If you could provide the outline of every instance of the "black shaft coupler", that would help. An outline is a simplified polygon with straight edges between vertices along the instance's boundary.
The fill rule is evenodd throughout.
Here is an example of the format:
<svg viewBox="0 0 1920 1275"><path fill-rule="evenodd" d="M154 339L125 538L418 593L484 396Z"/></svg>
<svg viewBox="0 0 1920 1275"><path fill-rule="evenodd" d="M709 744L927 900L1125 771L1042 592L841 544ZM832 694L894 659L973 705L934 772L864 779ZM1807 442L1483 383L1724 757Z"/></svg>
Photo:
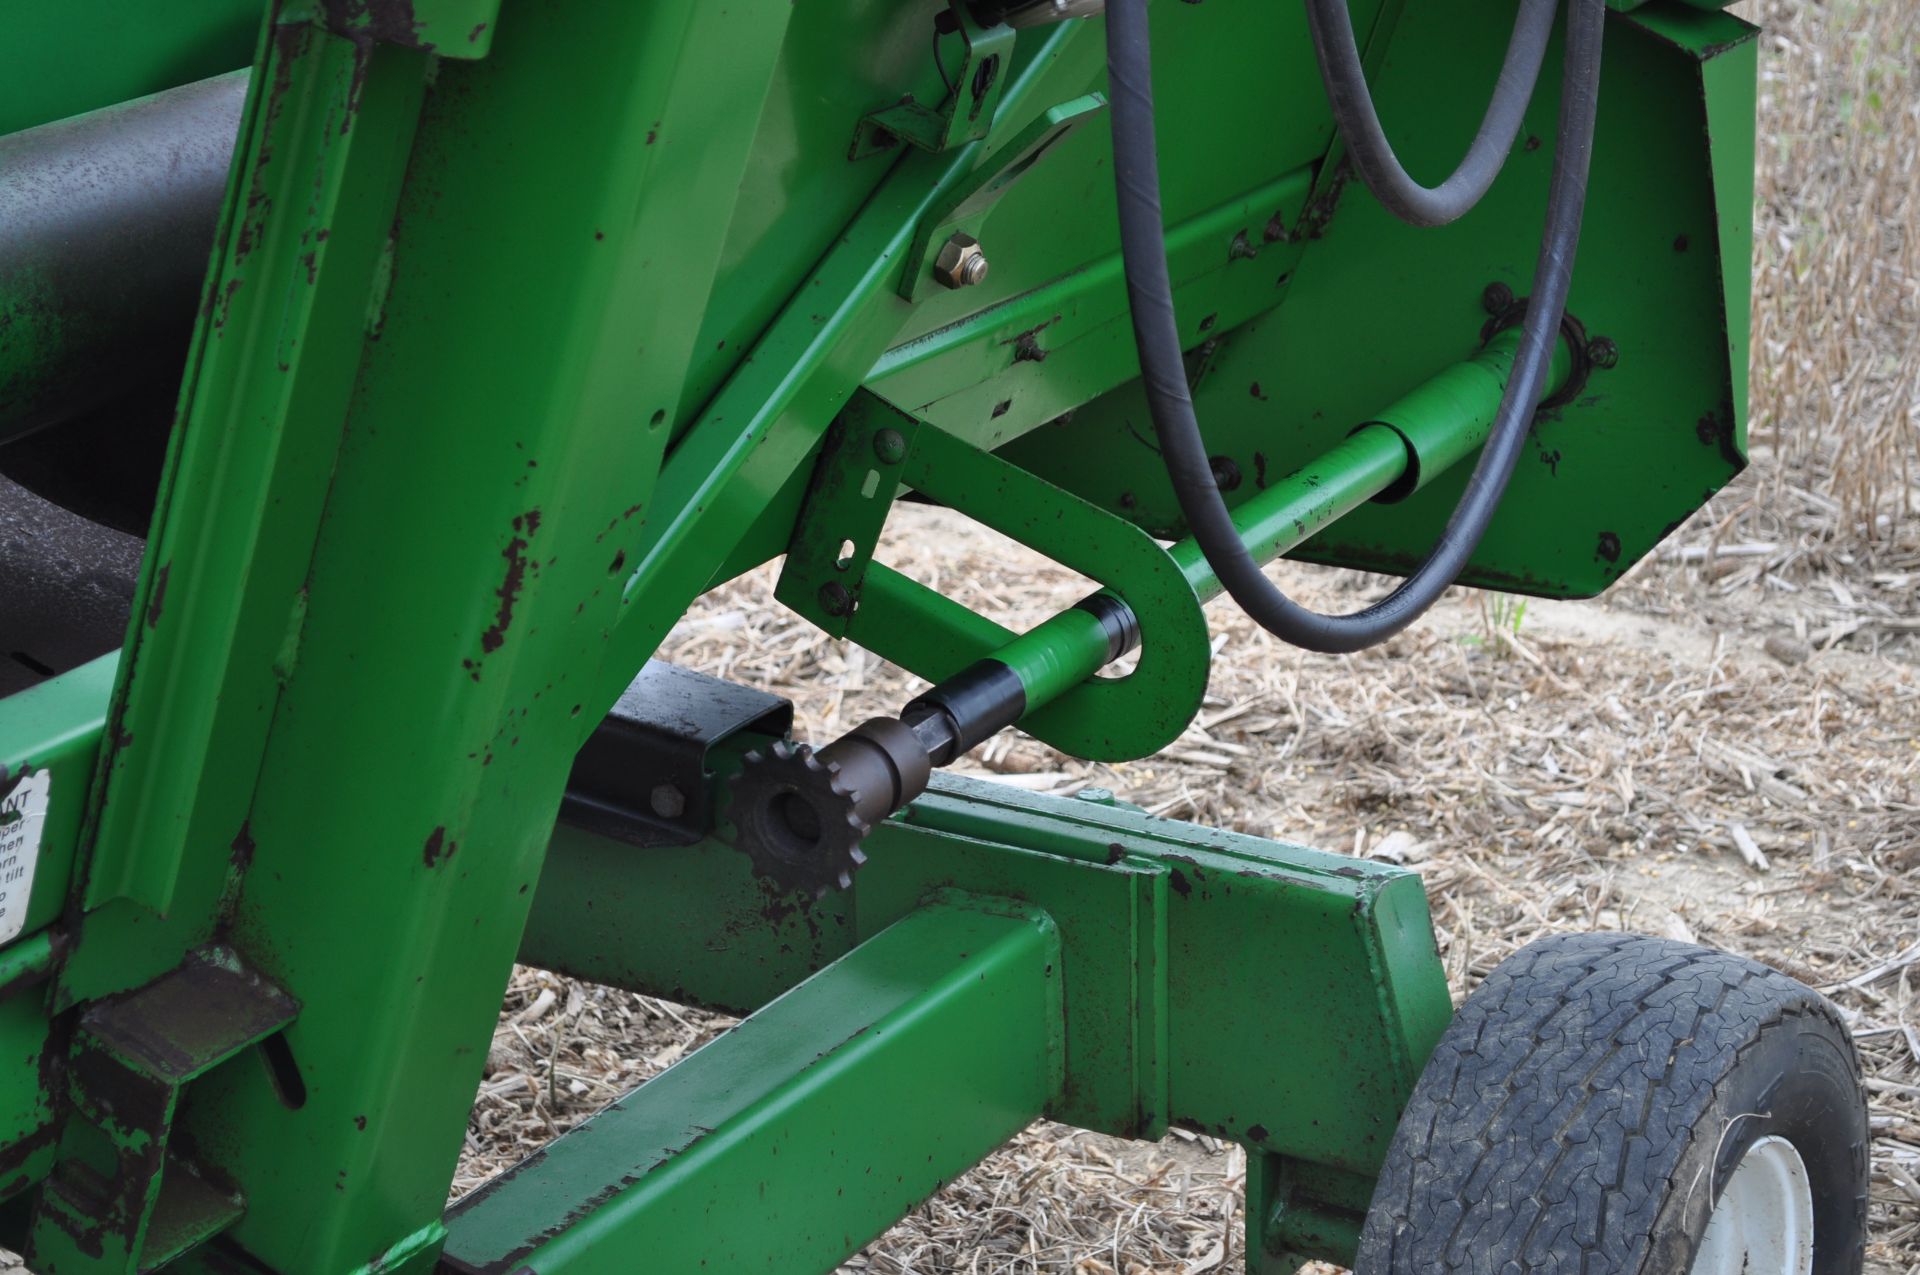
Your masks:
<svg viewBox="0 0 1920 1275"><path fill-rule="evenodd" d="M1027 694L1017 674L995 659L981 660L914 699L897 718L873 718L818 751L782 741L748 754L732 783L731 820L734 844L753 860L757 874L787 888L820 894L850 885L853 873L866 861L860 845L873 827L926 792L933 768L948 764L1024 715Z"/></svg>

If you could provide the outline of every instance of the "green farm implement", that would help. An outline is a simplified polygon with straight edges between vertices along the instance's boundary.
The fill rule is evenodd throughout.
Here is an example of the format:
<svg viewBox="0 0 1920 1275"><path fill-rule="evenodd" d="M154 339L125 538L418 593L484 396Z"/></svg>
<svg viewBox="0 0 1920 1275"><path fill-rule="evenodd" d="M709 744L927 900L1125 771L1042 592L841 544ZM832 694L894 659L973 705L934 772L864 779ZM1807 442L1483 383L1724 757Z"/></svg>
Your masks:
<svg viewBox="0 0 1920 1275"><path fill-rule="evenodd" d="M1744 466L1755 30L1713 5L1666 0L346 0L14 0L0 16L0 1166L0 1240L39 1274L828 1271L1038 1117L1134 1139L1192 1127L1246 1147L1248 1269L1276 1273L1324 1258L1372 1272L1858 1272L1866 1119L1848 1036L1824 1000L1749 962L1655 939L1574 935L1523 950L1454 1013L1418 876L1394 867L945 776L941 769L1009 727L1083 759L1141 759L1178 739L1201 705L1212 655L1203 603L1225 593L1273 633L1317 652L1356 651L1406 627L1451 583L1570 598L1604 591ZM509 974L515 962L742 1016L739 1026L464 1199L447 1197ZM650 658L701 594L775 559L785 606L925 680L912 702L814 747L787 701ZM1086 600L1021 633L887 564L889 511L904 497L943 505L1087 577ZM1279 594L1260 568L1280 556L1407 577L1358 616L1317 616Z"/></svg>

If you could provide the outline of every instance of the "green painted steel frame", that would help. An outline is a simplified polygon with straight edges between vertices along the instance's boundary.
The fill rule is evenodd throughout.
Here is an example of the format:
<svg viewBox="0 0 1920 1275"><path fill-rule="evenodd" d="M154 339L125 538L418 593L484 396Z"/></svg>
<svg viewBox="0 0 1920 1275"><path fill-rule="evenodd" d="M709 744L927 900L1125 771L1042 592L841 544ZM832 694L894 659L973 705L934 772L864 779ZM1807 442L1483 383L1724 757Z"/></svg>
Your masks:
<svg viewBox="0 0 1920 1275"><path fill-rule="evenodd" d="M1041 1114L1061 1088L1063 955L1056 927L1044 913L1012 903L948 893L909 913L669 1071L461 1201L451 1212L443 1271L488 1275L528 1269L546 1275L630 1272L640 1252L654 1271L793 1271L830 1269Z"/></svg>
<svg viewBox="0 0 1920 1275"><path fill-rule="evenodd" d="M948 889L982 892L1044 910L1061 935L1065 1016L1064 1082L1046 1108L1052 1118L1125 1137L1155 1137L1172 1121L1244 1143L1296 1192L1293 1208L1362 1209L1398 1109L1451 1011L1418 878L1401 870L1239 835L1165 822L1123 807L1036 797L942 774L926 797L868 838L870 861L850 892L818 901L783 894L751 874L748 859L715 840L688 847L637 850L563 825L550 848L521 955L524 961L590 979L739 1014L753 1011Z"/></svg>
<svg viewBox="0 0 1920 1275"><path fill-rule="evenodd" d="M1609 15L1592 174L1569 305L1586 338L1607 338L1614 350L1571 400L1543 413L1501 505L1461 583L1546 596L1591 596L1605 589L1745 467L1756 29L1730 14L1679 3L1656 3ZM1226 498L1236 504L1307 457L1324 453L1370 413L1470 352L1489 284L1528 293L1552 157L1560 57L1557 34L1515 150L1485 199L1468 215L1440 229L1401 224L1330 156L1312 200L1319 216L1274 308L1238 326L1216 325L1210 355L1189 370L1210 448L1252 479ZM1494 18L1479 0L1422 0L1394 15L1369 78L1397 152L1415 173L1444 171L1476 129L1484 100L1434 89L1437 65L1453 83L1486 83L1495 75L1503 50L1484 38ZM1008 459L1171 540L1186 534L1136 386L1130 383L1005 446ZM1290 555L1304 560L1405 575L1425 557L1467 481L1464 466L1399 503L1362 506ZM1159 110L1190 86L1182 81L1157 96Z"/></svg>
<svg viewBox="0 0 1920 1275"><path fill-rule="evenodd" d="M595 1124L601 1149L578 1158L568 1141L455 1216L509 1214L480 1233L542 1234L538 1271L589 1270L663 1228L688 1243L690 1221L768 1180L764 1157L776 1143L792 1161L829 1164L914 1150L890 1188L822 1199L817 1175L775 1175L793 1193L763 1228L729 1228L723 1243L750 1268L821 1269L1039 1113L1124 1136L1153 1137L1174 1121L1244 1142L1253 1154L1256 1270L1288 1270L1306 1256L1338 1257L1350 1230L1397 1110L1450 1011L1417 876L1392 867L1161 821L1124 807L1032 796L942 775L932 791L870 839L871 863L851 892L821 900L784 895L750 874L748 859L719 842L641 850L563 825L553 833L519 957L589 979L765 1018L711 1054L705 1050ZM1038 967L1047 1011L1010 1020L977 1001L940 941L910 924L928 906L1024 919L1015 929L1048 935ZM239 1017L160 1078L170 1109L191 1079L199 1102L229 1102L254 1073L206 1069L276 1025ZM155 1226L220 1228L240 1214L240 1195L200 1190L198 1215L167 1207L165 1175L144 1188ZM73 711L102 703L111 661L35 694ZM47 1270L94 1269L97 1262L52 1229L35 1254ZM880 1020L917 1023L903 1056L885 1037L857 1045ZM789 1005L781 995L838 961L843 971ZM206 1166L167 1159L176 1190L201 1182ZM19 946L9 953L30 981L51 961ZM828 1217L798 1249L786 1219ZM717 791L738 759L725 748L713 757ZM95 752L99 714L68 747ZM455 1247L454 1260L491 1270L491 1259ZM876 970L902 1000L875 1002ZM896 1100L879 1095L904 1075L910 1091ZM158 998L177 971L132 996ZM924 1057L959 1064L951 1070L902 1062ZM937 1120L914 1106L940 1093ZM87 1110L98 1098L81 1086L74 1103ZM437 1230L415 1240L430 1252Z"/></svg>
<svg viewBox="0 0 1920 1275"><path fill-rule="evenodd" d="M192 1153L155 1160L130 1213L103 1202L37 1210L35 1257L44 1275L138 1270L173 1251L146 1238L154 1204L200 1180L234 1184L184 1235L225 1234L184 1266L243 1259L285 1271L418 1271L437 1258L445 1186L572 753L637 661L709 582L764 546L747 511L799 477L824 426L904 325L953 303L899 296L902 254L981 189L1004 217L1092 112L1100 49L1077 24L1022 41L988 135L941 154L904 154L693 429L681 427L706 316L657 299L718 295L730 226L711 212L739 200L794 8L776 0L717 8L686 0L637 8L527 0L496 39L486 4L439 4L429 26L391 24L388 8L282 2L264 28L126 652L39 695L72 724L9 734L9 755L75 774L60 784L61 838L35 918L51 921L72 869L70 952L21 960L24 975L53 978L44 998L25 995L22 1040L59 1065L44 1013L68 1021L232 950L301 1007L260 1066L234 1062L181 1074L145 1137ZM1086 1016L1061 1109L1126 1111L1130 1128L1158 1128L1165 1007L1140 1014L1131 970L1108 989L1109 1022ZM86 1148L54 1140L57 1092L39 1082L19 1094L14 1191L53 1172L78 1181ZM1159 872L1105 865L1094 896L1071 904L1077 933L1105 932L1116 914L1150 920L1168 887ZM1208 236L1304 195L1298 174L1195 221ZM1071 285L1112 312L1117 275L1098 268ZM463 57L428 48L474 18ZM73 1109L102 1109L110 1095L79 1079ZM79 828L81 776L96 757L88 823ZM104 727L97 694L107 676L118 678ZM1100 377L1125 377L1126 360L1108 349ZM1001 149L1000 170L1021 183L977 180ZM952 340L915 367L951 364ZM813 315L813 289L838 311Z"/></svg>
<svg viewBox="0 0 1920 1275"><path fill-rule="evenodd" d="M687 0L641 6L527 3L482 60L446 61L362 23L336 35L304 4L277 5L264 30L223 223L109 729L84 873L85 932L57 977L54 1007L76 1006L157 978L218 937L301 1002L285 1046L304 1082L304 1101L288 1104L264 1067L223 1067L194 1080L176 1119L201 1168L243 1185L248 1208L225 1242L280 1271L420 1270L435 1260L444 1200L488 1038L573 751L607 705L590 686L620 600L609 562L632 550L669 431L640 404L673 404L699 319L657 299L710 292L734 201L793 6L779 0L716 7ZM41 1263L42 1275L124 1267L72 1251ZM687 600L654 599L669 621Z"/></svg>
<svg viewBox="0 0 1920 1275"><path fill-rule="evenodd" d="M440 1258L442 1208L498 1002L515 955L626 986L770 1015L839 1006L865 971L888 972L913 1028L844 1040L818 1073L841 1102L904 1059L949 1062L1004 1031L1004 1071L944 1075L942 1089L982 1097L937 1156L845 1214L841 1250L1035 1112L1147 1137L1173 1120L1209 1129L1253 1150L1255 1260L1277 1270L1317 1247L1337 1256L1386 1141L1392 1118L1448 1013L1416 878L1310 851L948 781L874 836L874 864L850 894L818 904L772 894L717 844L642 853L553 825L569 765L583 739L687 605L787 545L828 425L867 387L922 420L913 485L975 481L993 490L982 512L1019 533L1022 493L1079 463L1135 371L1110 211L1098 27L1023 33L1008 51L997 111L933 149L846 160L849 125L898 98L933 99L924 39L935 0L271 0L125 651L5 703L0 763L53 778L45 849L28 904L29 931L0 954L0 1040L41 1065L0 1075L0 1233L18 1238L35 1187L90 1152L71 1114L111 1121L87 1042L110 1037L113 1009L226 961L299 1008L229 1023L169 1074L157 1125L126 1125L127 1145L165 1149L139 1184L137 1213L39 1208L40 1275L128 1274L220 1231L175 1269L424 1272ZM1296 5L1155 6L1164 66L1207 65L1164 102L1170 254L1205 415L1231 433L1268 428L1282 374L1239 392L1274 334L1324 315L1382 317L1339 263L1403 268L1367 249L1386 240L1328 161L1330 137ZM1654 139L1677 202L1712 248L1631 278L1589 311L1655 345L1648 365L1742 346L1752 65L1747 28L1711 12L1653 3L1613 23L1661 85L1611 128ZM247 0L206 4L191 21L103 0L115 21L77 24L49 0L24 0L0 55L9 82L28 87L0 128L14 129L229 68L245 57ZM809 1105L806 1070L756 1038L756 1026L632 1108L690 1099L728 1065L762 1088L727 1153L615 1194L603 1225L692 1215L712 1185L748 1184L779 1119L817 1148L844 1107ZM1465 352L1446 308L1386 316L1380 349L1420 364L1377 376L1364 361L1319 360L1371 394L1412 383ZM1738 464L1743 381L1714 362L1670 370L1714 394L1686 469L1710 486ZM915 285L942 226L991 237L992 279L953 293ZM1070 563L1100 574L1101 510L1152 504L1150 483L1057 479L1088 497ZM1423 81L1394 58L1401 5L1355 3L1372 65L1403 96ZM1498 24L1413 5L1408 48L1477 46ZM973 932L1011 1000L957 982L935 956ZM1610 141L1595 187L1639 197L1635 146ZM149 1251L146 1235L191 1181L224 1184ZM1505 223L1468 230L1517 270L1532 249ZM1668 329L1639 331L1670 295L1657 285L1680 277L1689 298ZM998 627L948 614L956 641L999 645ZM593 1222L555 1240L567 1263L594 1255ZM926 610L884 569L865 593ZM1235 113L1287 126L1247 146ZM1319 392L1295 387L1296 436ZM1382 562L1382 538L1337 553Z"/></svg>

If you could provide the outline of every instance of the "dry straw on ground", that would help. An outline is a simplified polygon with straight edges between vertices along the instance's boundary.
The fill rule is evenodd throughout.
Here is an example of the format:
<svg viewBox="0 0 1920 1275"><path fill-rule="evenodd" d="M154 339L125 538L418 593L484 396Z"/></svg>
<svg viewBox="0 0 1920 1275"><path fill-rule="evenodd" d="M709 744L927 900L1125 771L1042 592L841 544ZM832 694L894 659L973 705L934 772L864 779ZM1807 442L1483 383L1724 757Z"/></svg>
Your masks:
<svg viewBox="0 0 1920 1275"><path fill-rule="evenodd" d="M1765 23L1755 287L1754 470L1600 603L1517 605L1463 594L1381 650L1341 660L1301 657L1216 605L1217 671L1201 718L1177 746L1154 760L1114 767L1077 763L1019 735L995 741L968 764L977 772L1053 793L1098 783L1158 813L1405 863L1424 874L1456 995L1525 941L1559 930L1621 928L1698 940L1763 960L1831 993L1849 1017L1870 1076L1874 1141L1871 1271L1920 1272L1920 675L1920 535L1915 522L1920 390L1920 4L1768 0L1749 15ZM1032 1130L894 1228L846 1266L864 1272L1229 1272L1243 1269L1238 1202L1245 1167L1237 1150L1191 1134L1143 1148L1045 1125ZM503 1015L457 1187L464 1190L698 1046L723 1019L523 970ZM804 735L821 740L900 700L908 682L861 651L832 644L773 604L765 571L703 600L664 653L706 671L792 696ZM1077 597L1084 584L933 510L902 513L947 538L936 556L925 534L897 538L908 568L972 606L1026 623ZM1284 579L1324 605L1350 605L1380 584L1286 567Z"/></svg>

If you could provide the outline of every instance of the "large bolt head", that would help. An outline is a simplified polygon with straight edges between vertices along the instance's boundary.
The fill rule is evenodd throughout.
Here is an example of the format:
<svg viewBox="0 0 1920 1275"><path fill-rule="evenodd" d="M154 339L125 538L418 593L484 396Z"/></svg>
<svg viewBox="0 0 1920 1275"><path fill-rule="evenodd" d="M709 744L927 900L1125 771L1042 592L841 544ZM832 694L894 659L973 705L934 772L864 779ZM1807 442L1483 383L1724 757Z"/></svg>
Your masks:
<svg viewBox="0 0 1920 1275"><path fill-rule="evenodd" d="M977 285L985 280L989 271L989 263L978 240L969 235L956 233L941 249L934 266L934 275L946 287L956 289Z"/></svg>

